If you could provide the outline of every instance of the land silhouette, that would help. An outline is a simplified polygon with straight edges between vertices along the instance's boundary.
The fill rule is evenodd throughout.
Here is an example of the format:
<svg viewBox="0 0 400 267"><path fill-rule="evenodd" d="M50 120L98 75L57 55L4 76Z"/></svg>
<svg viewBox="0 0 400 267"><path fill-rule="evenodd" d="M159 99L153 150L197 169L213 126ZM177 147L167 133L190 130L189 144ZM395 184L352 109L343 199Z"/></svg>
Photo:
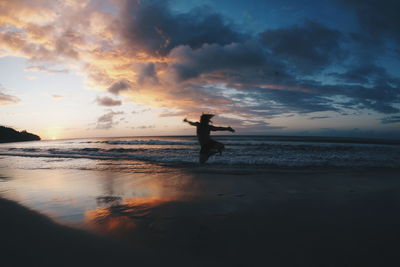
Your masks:
<svg viewBox="0 0 400 267"><path fill-rule="evenodd" d="M37 135L30 133L25 130L21 131L20 132L8 127L2 126L0 126L0 143L13 142L32 141L41 140L41 138Z"/></svg>

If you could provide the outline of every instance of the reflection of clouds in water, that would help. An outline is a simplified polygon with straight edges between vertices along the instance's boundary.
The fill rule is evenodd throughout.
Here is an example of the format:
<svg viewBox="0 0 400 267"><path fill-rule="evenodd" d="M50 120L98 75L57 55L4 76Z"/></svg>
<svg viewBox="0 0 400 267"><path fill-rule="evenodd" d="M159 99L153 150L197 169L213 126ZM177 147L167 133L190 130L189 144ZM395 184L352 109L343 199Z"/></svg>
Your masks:
<svg viewBox="0 0 400 267"><path fill-rule="evenodd" d="M161 197L134 198L118 199L111 197L107 197L108 202L105 204L109 207L100 207L93 210L89 210L85 212L85 224L90 228L96 231L104 234L118 237L122 237L132 231L140 224L148 225L152 220L152 216L151 209L157 206L174 200L173 198Z"/></svg>
<svg viewBox="0 0 400 267"><path fill-rule="evenodd" d="M134 232L137 233L137 228L153 231L154 223L158 216L153 214L154 209L167 203L184 201L195 194L195 190L193 190L193 182L191 175L180 173L175 173L175 175L158 174L137 176L136 177L126 176L122 179L115 179L105 175L101 178L102 186L102 195L96 197L97 208L84 211L84 223L91 229L97 232L108 235L122 238ZM186 190L191 187L192 190Z"/></svg>
<svg viewBox="0 0 400 267"><path fill-rule="evenodd" d="M147 173L139 173L130 170L139 166L133 165L126 169L127 162L95 161L91 160L87 170L74 169L75 163L81 160L49 162L41 162L42 159L23 157L16 159L7 157L0 160L0 165L5 165L0 174L0 194L4 197L14 200L30 208L48 216L60 223L82 227L85 223L88 211L105 209L112 207L115 215L117 205L126 205L126 201L134 199L146 199L148 203L157 199L178 199L188 194L186 189L192 182L191 176L183 173L180 170L162 167L165 172L159 173L157 169L148 167ZM126 214L130 209L120 207L119 213ZM45 165L50 169L39 169ZM103 214L99 217L110 218ZM64 166L54 166L62 163ZM86 160L82 160L82 165ZM131 208L130 212L134 212ZM98 215L90 217L94 218Z"/></svg>
<svg viewBox="0 0 400 267"><path fill-rule="evenodd" d="M120 203L122 199L121 197L113 196L99 196L101 197L97 197L96 200L98 206L104 206L108 205L112 206Z"/></svg>

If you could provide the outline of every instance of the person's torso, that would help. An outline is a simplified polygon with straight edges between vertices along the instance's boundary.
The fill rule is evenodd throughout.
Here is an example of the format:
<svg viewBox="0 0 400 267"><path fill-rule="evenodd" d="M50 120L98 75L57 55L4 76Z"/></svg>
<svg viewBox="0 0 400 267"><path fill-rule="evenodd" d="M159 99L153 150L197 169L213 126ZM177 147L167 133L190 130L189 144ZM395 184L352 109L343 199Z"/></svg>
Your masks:
<svg viewBox="0 0 400 267"><path fill-rule="evenodd" d="M203 145L209 142L211 138L210 137L210 129L209 125L200 125L202 124L198 125L196 131L199 143L201 144L199 145Z"/></svg>

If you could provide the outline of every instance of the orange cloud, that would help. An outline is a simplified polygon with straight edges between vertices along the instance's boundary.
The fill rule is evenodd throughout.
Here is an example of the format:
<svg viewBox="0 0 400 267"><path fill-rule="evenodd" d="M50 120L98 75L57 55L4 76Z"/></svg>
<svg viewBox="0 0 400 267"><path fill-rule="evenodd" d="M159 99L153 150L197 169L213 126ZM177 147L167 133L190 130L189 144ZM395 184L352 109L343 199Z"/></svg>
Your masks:
<svg viewBox="0 0 400 267"><path fill-rule="evenodd" d="M45 0L38 0L34 1L26 0L14 0L12 1L4 1L0 2L0 25L5 25L3 24L10 23L17 24L17 26L21 26L23 23L27 23L44 24L48 23L55 19L57 15L55 8L57 4L53 1Z"/></svg>
<svg viewBox="0 0 400 267"><path fill-rule="evenodd" d="M0 92L0 105L10 105L15 104L21 101L20 100L20 99L14 96L6 94Z"/></svg>
<svg viewBox="0 0 400 267"><path fill-rule="evenodd" d="M249 82L240 82L234 81L241 72L253 72L253 63L258 68L262 62L258 59L259 55L255 51L258 47L252 43L204 44L198 47L174 44L180 36L174 37L161 26L134 25L136 31L143 31L139 26L143 26L149 32L139 32L129 37L130 26L126 19L129 15L127 5L131 2L110 0L108 2L114 9L109 11L98 8L98 0L86 1L71 0L58 2L48 0L30 1L19 0L0 3L0 55L24 57L43 67L29 67L35 71L67 72L67 69L53 70L46 68L46 64L63 64L68 68L73 68L86 77L87 86L94 89L106 91L122 81L130 85L123 90L109 93L120 93L125 100L139 104L165 108L174 110L174 114L192 114L211 111L217 113L233 113L239 116L251 117L239 99L235 99L221 92L217 87L222 83L226 88L241 89L247 87L255 87L271 90L281 89L306 91L309 89L279 84L272 84ZM226 25L220 23L219 27L235 41L238 37ZM239 62L233 77L229 72L230 66L236 68L235 61ZM154 52L145 44L153 42L155 37ZM141 9L141 3L135 4L135 8ZM144 9L143 12L154 12L149 9ZM199 27L195 24L189 27ZM213 38L219 38L217 33ZM210 63L213 59L215 64Z"/></svg>

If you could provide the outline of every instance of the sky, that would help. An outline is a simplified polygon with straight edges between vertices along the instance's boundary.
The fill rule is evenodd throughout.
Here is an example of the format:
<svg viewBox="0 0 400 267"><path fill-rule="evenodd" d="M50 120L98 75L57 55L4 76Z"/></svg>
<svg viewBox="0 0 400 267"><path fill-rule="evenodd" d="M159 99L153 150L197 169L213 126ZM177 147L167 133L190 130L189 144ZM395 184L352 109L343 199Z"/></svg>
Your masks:
<svg viewBox="0 0 400 267"><path fill-rule="evenodd" d="M202 113L214 113L214 125L231 126L240 134L305 135L392 138L400 139L400 21L397 14L400 9L400 0L282 0L278 1L254 0L54 0L0 0L0 124L38 134L44 139L160 135L193 135L194 129L181 121L186 117L195 122Z"/></svg>

